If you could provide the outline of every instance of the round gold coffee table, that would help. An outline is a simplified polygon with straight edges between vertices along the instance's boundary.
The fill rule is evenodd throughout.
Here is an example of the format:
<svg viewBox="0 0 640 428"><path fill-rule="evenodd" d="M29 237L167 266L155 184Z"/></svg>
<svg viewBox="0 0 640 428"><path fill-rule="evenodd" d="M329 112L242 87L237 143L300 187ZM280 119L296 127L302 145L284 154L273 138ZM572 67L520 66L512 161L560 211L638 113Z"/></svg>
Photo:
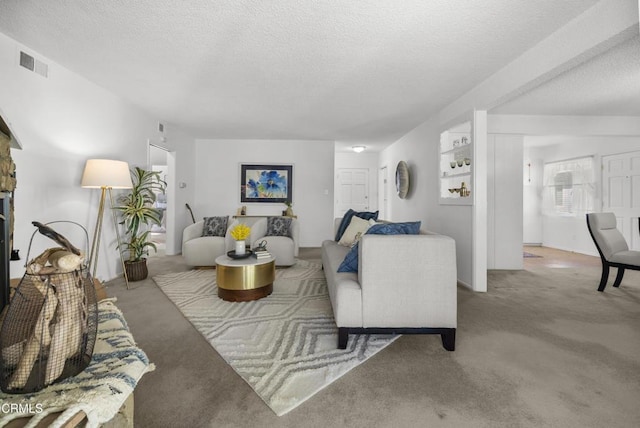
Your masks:
<svg viewBox="0 0 640 428"><path fill-rule="evenodd" d="M275 277L275 259L272 257L264 259L258 259L252 256L244 259L232 259L225 254L216 258L216 273L218 292L218 296L224 300L236 302L256 300L267 296L271 294L273 290L273 284Z"/></svg>

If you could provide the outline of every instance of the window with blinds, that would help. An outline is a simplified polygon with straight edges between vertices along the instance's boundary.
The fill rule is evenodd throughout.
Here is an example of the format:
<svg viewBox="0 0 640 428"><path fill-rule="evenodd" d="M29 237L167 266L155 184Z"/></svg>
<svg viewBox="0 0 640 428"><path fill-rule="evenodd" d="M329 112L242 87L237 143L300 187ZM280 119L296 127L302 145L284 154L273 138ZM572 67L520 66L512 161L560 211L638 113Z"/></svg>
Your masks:
<svg viewBox="0 0 640 428"><path fill-rule="evenodd" d="M583 215L593 210L595 195L595 184L593 164L593 156L567 160L545 164L543 179L544 183L543 202L543 213L547 215L553 215L572 216Z"/></svg>

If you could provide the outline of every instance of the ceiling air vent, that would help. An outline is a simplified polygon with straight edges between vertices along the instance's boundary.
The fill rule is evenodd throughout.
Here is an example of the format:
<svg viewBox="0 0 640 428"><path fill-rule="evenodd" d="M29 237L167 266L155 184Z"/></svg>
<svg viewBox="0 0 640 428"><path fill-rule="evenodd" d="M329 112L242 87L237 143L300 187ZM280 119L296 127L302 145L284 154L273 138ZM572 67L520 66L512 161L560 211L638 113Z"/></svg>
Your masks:
<svg viewBox="0 0 640 428"><path fill-rule="evenodd" d="M38 74L44 77L48 77L48 65L45 63L22 51L20 51L20 65L25 68Z"/></svg>
<svg viewBox="0 0 640 428"><path fill-rule="evenodd" d="M21 51L20 54L20 65L26 68L31 71L34 71L35 65L35 58Z"/></svg>

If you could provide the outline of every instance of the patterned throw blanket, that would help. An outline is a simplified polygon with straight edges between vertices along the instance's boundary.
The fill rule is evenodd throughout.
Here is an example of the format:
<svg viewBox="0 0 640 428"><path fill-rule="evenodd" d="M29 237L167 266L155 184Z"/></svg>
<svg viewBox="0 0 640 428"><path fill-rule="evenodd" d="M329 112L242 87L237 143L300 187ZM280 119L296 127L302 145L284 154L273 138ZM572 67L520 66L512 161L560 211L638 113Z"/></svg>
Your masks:
<svg viewBox="0 0 640 428"><path fill-rule="evenodd" d="M144 352L137 347L121 312L114 304L115 299L106 299L99 302L99 313L98 334L91 362L85 370L77 375L54 384L36 393L16 395L0 393L0 427L19 417L30 416L31 419L27 427L36 426L38 422L48 414L63 412L50 427L60 427L80 411L85 412L88 418L88 427L96 427L114 417L122 405L133 391L139 380L144 374L154 369Z"/></svg>

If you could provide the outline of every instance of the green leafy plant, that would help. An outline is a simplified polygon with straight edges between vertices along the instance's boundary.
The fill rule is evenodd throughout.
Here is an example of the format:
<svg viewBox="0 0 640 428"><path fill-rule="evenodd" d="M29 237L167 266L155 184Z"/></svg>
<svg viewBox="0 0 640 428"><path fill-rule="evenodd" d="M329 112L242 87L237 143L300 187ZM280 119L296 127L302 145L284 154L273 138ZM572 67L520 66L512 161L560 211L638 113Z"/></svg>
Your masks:
<svg viewBox="0 0 640 428"><path fill-rule="evenodd" d="M125 239L121 244L121 250L128 252L128 261L135 262L144 259L148 254L149 248L156 250L155 244L149 240L150 231L145 229L151 224L161 225L161 211L153 207L157 192L164 193L167 183L160 178L160 172L151 171L136 167L131 172L133 187L129 193L121 195L118 199L119 205L113 208L120 212L122 219L120 224L124 225L125 233Z"/></svg>

